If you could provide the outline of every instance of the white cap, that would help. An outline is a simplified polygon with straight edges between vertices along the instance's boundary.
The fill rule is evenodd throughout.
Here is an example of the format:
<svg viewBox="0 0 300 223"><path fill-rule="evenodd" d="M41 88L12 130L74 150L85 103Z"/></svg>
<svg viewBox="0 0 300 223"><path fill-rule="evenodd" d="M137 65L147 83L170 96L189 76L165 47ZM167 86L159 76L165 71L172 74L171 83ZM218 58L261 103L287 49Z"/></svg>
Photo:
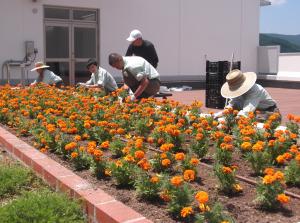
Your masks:
<svg viewBox="0 0 300 223"><path fill-rule="evenodd" d="M142 34L139 30L135 29L136 30L132 30L128 38L127 37L127 41L133 42L134 41L139 38L142 38Z"/></svg>

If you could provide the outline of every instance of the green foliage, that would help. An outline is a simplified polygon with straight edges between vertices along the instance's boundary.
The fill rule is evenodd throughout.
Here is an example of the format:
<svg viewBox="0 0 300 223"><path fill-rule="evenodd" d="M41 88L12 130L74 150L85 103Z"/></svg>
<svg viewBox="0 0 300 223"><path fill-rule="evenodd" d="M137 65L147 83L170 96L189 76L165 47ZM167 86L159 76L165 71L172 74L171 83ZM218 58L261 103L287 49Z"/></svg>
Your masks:
<svg viewBox="0 0 300 223"><path fill-rule="evenodd" d="M111 154L117 157L121 157L123 155L122 150L125 146L125 143L119 139L117 139L113 140L110 144L109 150L113 153Z"/></svg>
<svg viewBox="0 0 300 223"><path fill-rule="evenodd" d="M126 187L127 186L132 186L134 182L135 174L137 167L135 164L128 162L124 160L119 160L115 162L113 162L111 163L110 168L113 180L114 178L115 180L117 185Z"/></svg>
<svg viewBox="0 0 300 223"><path fill-rule="evenodd" d="M180 216L180 215L182 208L189 206L191 206L193 198L192 196L193 194L193 190L189 188L188 184L186 183L185 183L181 186L177 187L171 186L170 194L171 198L170 202L168 204L168 210L172 215L176 216Z"/></svg>
<svg viewBox="0 0 300 223"><path fill-rule="evenodd" d="M190 145L192 150L200 159L206 156L207 153L209 148L208 143L208 139L207 137L203 137L205 138L201 140L192 140L191 145Z"/></svg>
<svg viewBox="0 0 300 223"><path fill-rule="evenodd" d="M142 170L139 170L137 174L137 178L135 179L134 186L138 195L139 196L148 200L153 200L159 197L159 193L161 185L161 183L160 179L156 176L152 177L147 174L148 173Z"/></svg>
<svg viewBox="0 0 300 223"><path fill-rule="evenodd" d="M214 167L214 173L217 177L219 181L219 186L222 191L226 193L232 193L241 192L242 189L237 182L235 178L235 169L234 169L230 167L226 167L222 165L218 164L217 163Z"/></svg>
<svg viewBox="0 0 300 223"><path fill-rule="evenodd" d="M106 175L105 172L108 166L108 164L105 158L103 158L97 159L95 157L92 163L91 168L92 169L94 174L98 179L102 178Z"/></svg>
<svg viewBox="0 0 300 223"><path fill-rule="evenodd" d="M246 160L250 163L253 170L256 175L261 175L266 167L270 166L271 160L271 154L266 151L249 151L245 156Z"/></svg>
<svg viewBox="0 0 300 223"><path fill-rule="evenodd" d="M61 223L69 222L76 223L84 223L85 221L80 205L74 201L70 201L65 195L56 194L45 190L45 191L30 192L26 192L23 196L0 208L0 223L24 223L33 222L54 223L52 222Z"/></svg>
<svg viewBox="0 0 300 223"><path fill-rule="evenodd" d="M86 152L82 151L79 150L81 149L77 149L74 151L78 153L78 156L74 158L71 157L71 160L74 166L77 171L84 170L86 170L90 168L92 158L91 160L91 158Z"/></svg>
<svg viewBox="0 0 300 223"><path fill-rule="evenodd" d="M285 169L284 175L285 175L286 182L289 184L299 186L300 184L300 165L299 161L294 160L293 159Z"/></svg>
<svg viewBox="0 0 300 223"><path fill-rule="evenodd" d="M31 174L29 170L22 167L23 166L15 165L6 165L0 164L0 198L5 196L9 194L14 194L18 193L22 186L23 187L29 185L31 181Z"/></svg>
<svg viewBox="0 0 300 223"><path fill-rule="evenodd" d="M151 128L148 126L149 120L149 118L143 118L136 120L134 127L134 130L138 135L143 136L147 136L150 132Z"/></svg>
<svg viewBox="0 0 300 223"><path fill-rule="evenodd" d="M232 158L232 151L230 150L224 149L217 147L215 151L215 156L216 162L218 162L220 164L227 166L231 164Z"/></svg>
<svg viewBox="0 0 300 223"><path fill-rule="evenodd" d="M223 221L227 221L230 223L234 223L234 221L231 216L228 215L223 209L222 205L219 203L215 203L211 210L203 213L204 214L197 214L195 217L195 223L203 223L207 222L212 223L219 223Z"/></svg>

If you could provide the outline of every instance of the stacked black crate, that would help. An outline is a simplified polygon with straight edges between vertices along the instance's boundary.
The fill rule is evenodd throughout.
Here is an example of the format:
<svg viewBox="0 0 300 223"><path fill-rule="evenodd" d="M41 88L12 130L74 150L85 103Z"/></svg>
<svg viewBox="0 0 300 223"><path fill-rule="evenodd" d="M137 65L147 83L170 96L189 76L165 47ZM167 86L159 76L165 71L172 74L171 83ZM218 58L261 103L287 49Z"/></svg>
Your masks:
<svg viewBox="0 0 300 223"><path fill-rule="evenodd" d="M222 109L224 108L226 99L222 97L220 91L222 86L226 81L226 76L230 70L230 62L228 61L218 61L216 62L206 61L206 107L211 108L215 108ZM235 61L232 65L232 69L240 69L240 61L236 62Z"/></svg>

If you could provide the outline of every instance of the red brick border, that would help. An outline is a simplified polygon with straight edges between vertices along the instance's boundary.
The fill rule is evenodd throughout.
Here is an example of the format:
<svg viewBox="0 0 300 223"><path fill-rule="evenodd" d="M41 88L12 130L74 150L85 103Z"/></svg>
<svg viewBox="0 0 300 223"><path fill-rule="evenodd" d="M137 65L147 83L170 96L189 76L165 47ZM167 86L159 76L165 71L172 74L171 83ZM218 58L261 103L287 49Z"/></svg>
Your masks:
<svg viewBox="0 0 300 223"><path fill-rule="evenodd" d="M52 187L60 191L67 192L71 197L75 197L81 199L86 213L88 217L88 222L93 223L149 223L153 222L149 220L129 207L118 201L100 189L93 189L91 184L47 156L26 143L17 137L1 127L0 128L0 142L9 153L13 155L37 173L40 176Z"/></svg>

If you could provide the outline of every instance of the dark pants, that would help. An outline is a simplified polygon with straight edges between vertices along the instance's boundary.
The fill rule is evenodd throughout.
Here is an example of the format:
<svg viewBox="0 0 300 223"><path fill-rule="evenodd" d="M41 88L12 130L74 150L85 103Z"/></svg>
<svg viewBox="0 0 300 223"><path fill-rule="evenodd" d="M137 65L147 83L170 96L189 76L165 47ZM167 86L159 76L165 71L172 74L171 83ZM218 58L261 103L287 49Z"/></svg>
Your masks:
<svg viewBox="0 0 300 223"><path fill-rule="evenodd" d="M257 110L259 111L257 115L256 113L256 117L257 121L261 122L265 122L269 117L275 113L278 113L279 114L278 121L281 122L282 118L282 117L278 108L276 105L274 105L264 110Z"/></svg>
<svg viewBox="0 0 300 223"><path fill-rule="evenodd" d="M153 96L159 91L160 87L160 83L159 79L155 78L157 79L148 79L149 81L149 83L146 88L141 95L137 97L138 99L143 98L147 98ZM128 74L127 76L123 75L124 81L125 84L134 92L136 91L139 86L140 86L141 82L136 80L134 76L129 72L126 73Z"/></svg>
<svg viewBox="0 0 300 223"><path fill-rule="evenodd" d="M61 88L62 84L63 86L63 81L58 81L60 82L55 83L55 87L60 88Z"/></svg>

